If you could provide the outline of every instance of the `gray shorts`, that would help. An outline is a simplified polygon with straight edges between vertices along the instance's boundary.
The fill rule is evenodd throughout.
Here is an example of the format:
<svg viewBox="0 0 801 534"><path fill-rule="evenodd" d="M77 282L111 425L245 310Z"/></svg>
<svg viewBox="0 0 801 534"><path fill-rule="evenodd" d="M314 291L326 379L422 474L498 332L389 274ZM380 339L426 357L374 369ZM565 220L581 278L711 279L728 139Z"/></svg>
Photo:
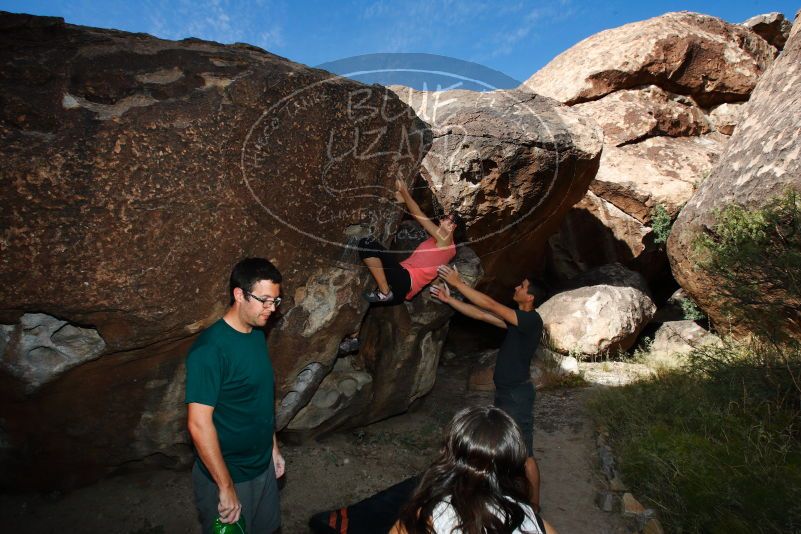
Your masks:
<svg viewBox="0 0 801 534"><path fill-rule="evenodd" d="M274 465L271 460L269 466L265 472L253 479L242 483L234 483L237 495L242 505L241 515L244 516L247 533L270 534L280 528L280 514L279 497ZM218 515L219 494L217 485L212 481L201 471L196 462L192 470L192 478L196 505L204 534L212 534L214 522Z"/></svg>

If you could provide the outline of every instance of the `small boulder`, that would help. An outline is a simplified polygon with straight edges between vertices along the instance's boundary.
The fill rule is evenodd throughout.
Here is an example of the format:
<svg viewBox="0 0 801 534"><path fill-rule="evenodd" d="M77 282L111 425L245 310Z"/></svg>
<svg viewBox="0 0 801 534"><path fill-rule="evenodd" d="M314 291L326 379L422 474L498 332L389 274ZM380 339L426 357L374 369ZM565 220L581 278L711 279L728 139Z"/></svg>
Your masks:
<svg viewBox="0 0 801 534"><path fill-rule="evenodd" d="M584 357L625 350L632 346L641 330L654 314L656 308L648 293L645 281L642 276L618 264L611 264L580 275L572 282L577 288L559 293L541 305L538 310L542 317L549 346L557 352L577 357Z"/></svg>
<svg viewBox="0 0 801 534"><path fill-rule="evenodd" d="M783 49L789 37L792 25L784 16L782 13L775 12L765 14L757 15L743 22L742 25L756 33L779 50Z"/></svg>
<svg viewBox="0 0 801 534"><path fill-rule="evenodd" d="M664 322L656 332L651 346L650 355L663 360L677 362L677 358L690 353L694 349L711 344L721 343L719 338L691 320Z"/></svg>
<svg viewBox="0 0 801 534"><path fill-rule="evenodd" d="M732 135L736 126L740 119L745 103L725 103L713 108L709 114L709 119L716 131L728 136Z"/></svg>

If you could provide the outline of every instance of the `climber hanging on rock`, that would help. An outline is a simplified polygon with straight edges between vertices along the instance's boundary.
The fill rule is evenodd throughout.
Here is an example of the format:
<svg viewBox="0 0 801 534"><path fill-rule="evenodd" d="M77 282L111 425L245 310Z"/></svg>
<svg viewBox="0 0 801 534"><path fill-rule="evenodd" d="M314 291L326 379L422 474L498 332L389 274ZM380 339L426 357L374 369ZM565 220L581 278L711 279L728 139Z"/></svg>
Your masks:
<svg viewBox="0 0 801 534"><path fill-rule="evenodd" d="M375 289L366 293L364 297L368 302L389 305L398 304L411 299L437 277L437 268L451 261L456 254L455 237L464 232L464 222L456 212L451 212L436 223L426 216L412 197L405 183L397 178L395 196L399 202L403 202L414 219L423 227L430 237L421 243L408 258L399 262L397 258L399 252L387 250L371 236L359 241L359 255L370 271L377 284Z"/></svg>

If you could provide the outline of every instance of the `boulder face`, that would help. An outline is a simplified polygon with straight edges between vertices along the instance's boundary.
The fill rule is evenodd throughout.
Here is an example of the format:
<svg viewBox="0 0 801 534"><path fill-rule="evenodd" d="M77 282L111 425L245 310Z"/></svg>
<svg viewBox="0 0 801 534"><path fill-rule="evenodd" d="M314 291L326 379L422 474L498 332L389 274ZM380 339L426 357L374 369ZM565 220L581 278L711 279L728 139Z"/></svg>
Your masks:
<svg viewBox="0 0 801 534"><path fill-rule="evenodd" d="M605 132L604 145L617 147L657 136L678 137L699 135L709 133L712 129L708 119L702 110L691 98L666 91L655 85L650 85L642 88L618 90L600 99L572 106L572 108L593 118Z"/></svg>
<svg viewBox="0 0 801 534"><path fill-rule="evenodd" d="M373 396L368 409L355 416L348 426L371 423L406 410L412 402L431 391L435 381L437 368L448 330L450 318L454 313L452 308L432 297L425 288L419 295L400 306L382 307L378 306L371 308L366 317L359 335L365 342L358 355L361 363L374 377ZM475 252L465 245L458 246L456 258L450 263L457 268L465 282L474 287L482 279L483 273L481 262Z"/></svg>
<svg viewBox="0 0 801 534"><path fill-rule="evenodd" d="M646 283L642 276L617 264L611 264L584 273L571 282L572 289L556 294L537 308L543 319L547 349L560 354L583 358L626 350L632 347L642 329L654 315L656 308L649 295Z"/></svg>
<svg viewBox="0 0 801 534"><path fill-rule="evenodd" d="M610 202L645 225L650 225L654 210L660 205L672 218L692 195L718 158L727 138L719 134L710 134L706 136L683 138L654 137L641 142L618 148L610 147L604 151L599 172L589 188L593 193Z"/></svg>
<svg viewBox="0 0 801 534"><path fill-rule="evenodd" d="M386 243L403 214L391 199L395 176L414 177L431 134L395 94L378 86L370 87L308 68L247 45L227 46L191 39L176 43L143 35L69 25L58 19L0 13L0 101L0 151L4 186L0 192L0 319L5 343L0 378L0 418L9 448L2 485L68 485L96 478L122 464L157 456L174 462L176 446L186 448L181 391L182 362L195 334L221 316L227 305L227 280L233 263L246 256L269 257L284 274L282 314L270 324L269 347L276 371L278 399L282 400L312 363L330 371L342 336L357 330L367 307L359 296L369 275L358 265L354 243L369 232ZM54 328L42 366L29 372L9 364L23 346L14 340L32 313L51 317ZM288 406L288 419L303 406Z"/></svg>
<svg viewBox="0 0 801 534"><path fill-rule="evenodd" d="M776 49L747 28L727 23L717 18L689 12L676 12L604 31L587 38L561 54L525 82L524 86L537 93L571 104L594 100L618 90L653 84L675 93L691 96L702 106L747 100L757 80L776 54Z"/></svg>
<svg viewBox="0 0 801 534"><path fill-rule="evenodd" d="M557 234L550 239L548 271L557 282L563 282L582 270L617 261L643 274L652 284L659 285L669 270L664 249L653 232L652 221L656 209L673 219L717 161L739 119L739 113L757 79L773 59L776 50L747 29L710 17L689 13L672 13L603 32L579 43L549 63L524 84L528 88L559 99L597 121L605 133L604 147L599 169L584 200L568 212Z"/></svg>
<svg viewBox="0 0 801 534"><path fill-rule="evenodd" d="M713 321L719 324L728 324L720 302L715 299L719 282L708 277L697 267L692 245L699 234L715 225L715 211L733 203L750 208L761 208L772 199L782 195L788 188L801 192L801 67L801 20L797 20L782 53L759 81L719 162L678 216L668 240L668 253L673 274L679 283ZM786 300L780 293L774 297L779 301ZM801 339L801 332L795 331L795 336Z"/></svg>
<svg viewBox="0 0 801 534"><path fill-rule="evenodd" d="M403 87L391 87L432 128L433 142L422 163L421 173L439 205L446 210L456 210L468 221L468 245L480 255L486 274L480 287L496 296L506 294L526 275L540 267L546 239L555 229L568 209L582 197L597 169L602 141L600 132L591 120L549 99L523 91L496 91L481 93L460 90L436 92L425 92Z"/></svg>
<svg viewBox="0 0 801 534"><path fill-rule="evenodd" d="M783 50L786 42L790 34L792 24L786 19L782 13L775 12L759 15L750 18L742 23L743 26L748 28L757 34L779 50Z"/></svg>

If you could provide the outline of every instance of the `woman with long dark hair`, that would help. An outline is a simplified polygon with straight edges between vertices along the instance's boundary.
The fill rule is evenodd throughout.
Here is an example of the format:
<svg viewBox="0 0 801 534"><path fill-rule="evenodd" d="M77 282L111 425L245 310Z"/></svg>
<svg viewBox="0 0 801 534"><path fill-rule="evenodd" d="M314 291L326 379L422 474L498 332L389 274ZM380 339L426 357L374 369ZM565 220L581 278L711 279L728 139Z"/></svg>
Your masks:
<svg viewBox="0 0 801 534"><path fill-rule="evenodd" d="M424 474L410 501L403 510L390 534L555 534L554 530L536 515L529 504L529 484L526 477L525 466L527 450L520 431L512 419L503 411L493 406L466 408L456 414L449 424L441 453Z"/></svg>

